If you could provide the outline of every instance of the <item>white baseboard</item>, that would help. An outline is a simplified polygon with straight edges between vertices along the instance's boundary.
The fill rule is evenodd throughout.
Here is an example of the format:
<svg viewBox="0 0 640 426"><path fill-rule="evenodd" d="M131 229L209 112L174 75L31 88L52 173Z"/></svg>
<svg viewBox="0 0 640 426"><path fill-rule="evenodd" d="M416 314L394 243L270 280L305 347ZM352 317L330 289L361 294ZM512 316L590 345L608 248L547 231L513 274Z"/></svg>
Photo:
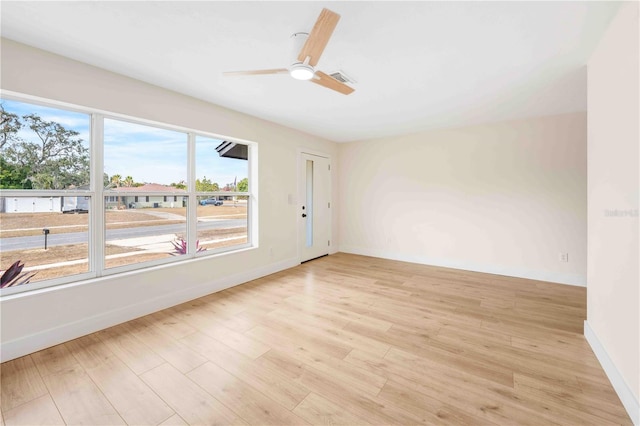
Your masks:
<svg viewBox="0 0 640 426"><path fill-rule="evenodd" d="M623 377L609 356L606 350L587 321L584 321L584 335L587 341L590 345L606 374L623 405L630 417L634 425L640 426L640 402L636 398L630 388L625 381Z"/></svg>
<svg viewBox="0 0 640 426"><path fill-rule="evenodd" d="M214 280L200 285L182 289L132 305L126 306L105 312L77 321L59 325L39 332L10 341L2 342L2 349L0 353L0 362L11 360L100 330L164 309L259 278L300 265L299 259L289 259L251 270Z"/></svg>
<svg viewBox="0 0 640 426"><path fill-rule="evenodd" d="M426 256L403 255L383 250L349 246L340 246L340 252L381 258L441 267L506 276L536 280L576 286L586 287L586 276L575 274L566 274L546 271L526 270L516 268L500 267L492 265L478 264L474 264L447 259L424 257Z"/></svg>

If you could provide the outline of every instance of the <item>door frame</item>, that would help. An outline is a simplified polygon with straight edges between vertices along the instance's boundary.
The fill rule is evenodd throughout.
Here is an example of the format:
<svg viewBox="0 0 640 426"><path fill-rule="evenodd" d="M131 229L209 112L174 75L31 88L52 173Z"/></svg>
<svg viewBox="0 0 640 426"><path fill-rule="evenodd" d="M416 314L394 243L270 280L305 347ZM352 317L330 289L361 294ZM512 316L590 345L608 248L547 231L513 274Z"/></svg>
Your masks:
<svg viewBox="0 0 640 426"><path fill-rule="evenodd" d="M302 164L302 156L305 154L320 157L327 159L330 167L329 180L329 201L331 205L328 221L330 241L331 241L328 252L330 255L334 246L333 229L333 214L334 210L333 191L333 174L334 168L332 155L322 151L303 148L298 148L296 158L297 165L296 166L297 179L295 203L295 209L297 217L296 224L296 250L298 262L302 263L301 236L302 224L301 207L304 200L300 199L300 195L302 191L302 175L303 171Z"/></svg>

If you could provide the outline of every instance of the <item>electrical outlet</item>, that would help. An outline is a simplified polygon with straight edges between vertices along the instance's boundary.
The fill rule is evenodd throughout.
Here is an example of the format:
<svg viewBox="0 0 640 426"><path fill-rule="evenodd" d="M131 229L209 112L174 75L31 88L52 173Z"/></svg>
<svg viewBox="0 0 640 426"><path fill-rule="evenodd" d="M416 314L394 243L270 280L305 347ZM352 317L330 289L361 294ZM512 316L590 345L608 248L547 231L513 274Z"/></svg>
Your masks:
<svg viewBox="0 0 640 426"><path fill-rule="evenodd" d="M560 262L567 262L569 261L568 254L569 253L559 253L559 258Z"/></svg>

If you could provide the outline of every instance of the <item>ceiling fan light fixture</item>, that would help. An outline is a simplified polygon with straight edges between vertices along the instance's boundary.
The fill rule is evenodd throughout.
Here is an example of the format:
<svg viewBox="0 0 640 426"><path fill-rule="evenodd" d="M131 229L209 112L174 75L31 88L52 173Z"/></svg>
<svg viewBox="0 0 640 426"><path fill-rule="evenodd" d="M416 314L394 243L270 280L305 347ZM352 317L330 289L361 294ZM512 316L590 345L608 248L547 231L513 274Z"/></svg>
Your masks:
<svg viewBox="0 0 640 426"><path fill-rule="evenodd" d="M315 71L313 67L307 64L298 62L292 65L289 70L290 75L295 79L300 80L310 80L314 77Z"/></svg>

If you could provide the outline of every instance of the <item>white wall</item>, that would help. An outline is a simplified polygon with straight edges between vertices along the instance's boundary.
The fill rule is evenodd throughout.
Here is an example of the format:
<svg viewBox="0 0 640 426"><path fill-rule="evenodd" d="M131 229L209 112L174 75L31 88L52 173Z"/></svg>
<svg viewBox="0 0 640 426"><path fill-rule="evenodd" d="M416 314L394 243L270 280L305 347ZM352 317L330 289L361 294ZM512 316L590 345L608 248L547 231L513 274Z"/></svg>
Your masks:
<svg viewBox="0 0 640 426"><path fill-rule="evenodd" d="M639 198L640 194L639 101L639 47L638 2L630 2L622 6L588 62L588 293L588 311L585 333L635 423L640 425L640 303Z"/></svg>
<svg viewBox="0 0 640 426"><path fill-rule="evenodd" d="M563 115L445 130L340 145L340 250L394 259L585 286L586 276L586 113ZM561 263L558 256L562 251L569 254L569 262Z"/></svg>
<svg viewBox="0 0 640 426"><path fill-rule="evenodd" d="M288 204L288 194L297 194L297 155L300 148L328 153L337 166L337 147L335 143L288 128L236 112L58 56L2 38L1 87L6 90L176 125L257 142L259 146L259 248L232 254L161 267L26 294L4 297L0 303L1 317L2 361L10 359L140 315L272 272L295 265L298 258L296 240L297 206ZM337 196L337 178L333 182L334 206ZM332 242L338 241L337 230L333 229ZM337 210L332 221L337 224ZM337 245L330 249L335 252Z"/></svg>

